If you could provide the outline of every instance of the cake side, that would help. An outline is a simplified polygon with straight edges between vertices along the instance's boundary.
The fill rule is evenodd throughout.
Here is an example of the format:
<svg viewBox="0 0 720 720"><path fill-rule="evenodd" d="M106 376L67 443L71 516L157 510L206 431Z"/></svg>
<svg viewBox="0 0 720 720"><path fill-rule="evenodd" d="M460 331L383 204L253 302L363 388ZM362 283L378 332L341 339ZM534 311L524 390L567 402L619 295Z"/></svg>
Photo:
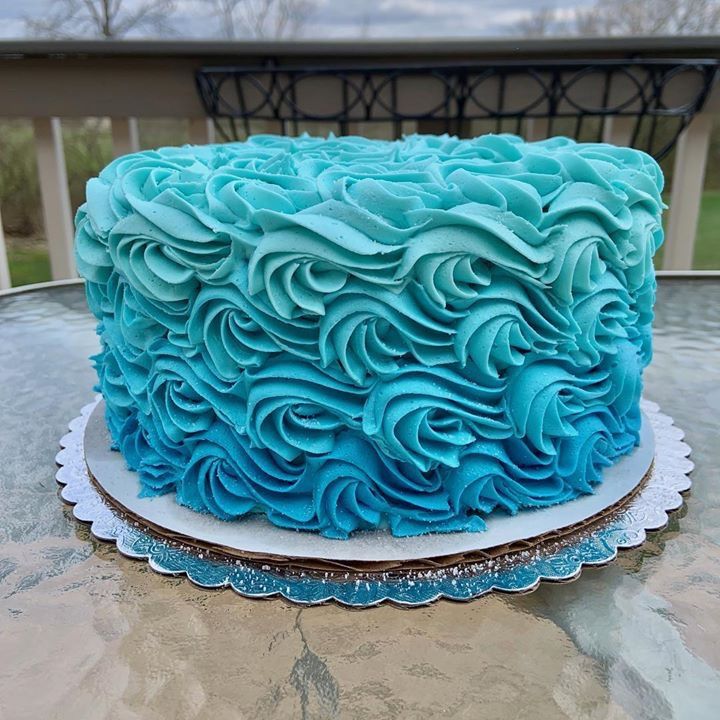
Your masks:
<svg viewBox="0 0 720 720"><path fill-rule="evenodd" d="M256 136L245 143L164 149L119 158L88 184L87 202L77 213L76 255L103 347L95 361L112 437L147 494L175 492L180 503L228 520L261 511L275 524L343 537L358 529L388 525L395 535L484 528L482 516L499 507L509 512L567 501L601 481L603 469L634 448L639 438L642 371L651 356L651 323L655 284L651 257L661 242L662 175L656 163L643 152L601 144L578 144L563 138L528 144L513 136L485 136L471 140L415 135L396 142L346 138Z"/></svg>

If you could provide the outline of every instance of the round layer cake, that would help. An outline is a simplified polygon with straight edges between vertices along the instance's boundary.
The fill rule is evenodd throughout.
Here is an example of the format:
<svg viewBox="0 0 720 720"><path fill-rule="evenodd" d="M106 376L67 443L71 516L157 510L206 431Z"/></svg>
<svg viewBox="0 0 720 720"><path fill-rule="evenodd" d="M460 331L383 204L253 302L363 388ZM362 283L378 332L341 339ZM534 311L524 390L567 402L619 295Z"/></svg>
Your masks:
<svg viewBox="0 0 720 720"><path fill-rule="evenodd" d="M76 255L103 348L94 359L111 435L146 496L172 492L182 505L231 521L259 512L274 524L343 539L356 530L386 528L396 535L482 530L487 513L519 511L569 501L601 482L603 469L634 449L639 439L642 372L651 357L651 324L655 285L652 256L661 242L662 174L654 160L640 151L603 144L579 144L563 137L529 144L514 136L490 135L464 140L448 136L411 135L397 141L258 135L240 143L163 149L119 157L87 185L87 202L77 211Z"/></svg>

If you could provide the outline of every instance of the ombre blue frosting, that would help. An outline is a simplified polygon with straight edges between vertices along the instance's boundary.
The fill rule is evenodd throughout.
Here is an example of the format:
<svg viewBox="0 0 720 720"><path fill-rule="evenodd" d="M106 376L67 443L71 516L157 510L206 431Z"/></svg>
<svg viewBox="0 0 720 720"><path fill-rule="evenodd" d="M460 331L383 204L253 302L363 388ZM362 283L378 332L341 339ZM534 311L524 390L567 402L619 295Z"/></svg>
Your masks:
<svg viewBox="0 0 720 720"><path fill-rule="evenodd" d="M229 521L259 512L277 525L345 539L352 531L388 526L394 535L483 530L486 513L552 505L592 491L605 468L635 447L639 439L642 372L651 356L651 325L655 283L651 258L661 242L662 176L657 164L643 152L604 144L578 144L562 137L530 144L507 134L468 139L414 134L398 141L257 135L241 143L140 152L117 159L87 185L87 201L77 212L76 256L103 347L95 361L111 434L130 467L138 472L143 494L175 493L179 503Z"/></svg>

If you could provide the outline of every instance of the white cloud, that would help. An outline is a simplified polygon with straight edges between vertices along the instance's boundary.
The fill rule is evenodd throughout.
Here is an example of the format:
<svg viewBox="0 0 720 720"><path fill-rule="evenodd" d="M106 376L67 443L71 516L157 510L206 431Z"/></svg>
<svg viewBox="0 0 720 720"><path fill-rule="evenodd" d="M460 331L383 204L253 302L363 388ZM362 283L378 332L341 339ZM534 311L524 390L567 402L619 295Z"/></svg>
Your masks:
<svg viewBox="0 0 720 720"><path fill-rule="evenodd" d="M26 36L25 22L24 19L14 18L0 17L0 38L5 39L15 39L22 38Z"/></svg>
<svg viewBox="0 0 720 720"><path fill-rule="evenodd" d="M390 11L397 10L414 13L419 16L433 17L447 12L450 6L456 12L462 12L466 10L467 3L451 3L434 0L382 0L378 6L381 11Z"/></svg>

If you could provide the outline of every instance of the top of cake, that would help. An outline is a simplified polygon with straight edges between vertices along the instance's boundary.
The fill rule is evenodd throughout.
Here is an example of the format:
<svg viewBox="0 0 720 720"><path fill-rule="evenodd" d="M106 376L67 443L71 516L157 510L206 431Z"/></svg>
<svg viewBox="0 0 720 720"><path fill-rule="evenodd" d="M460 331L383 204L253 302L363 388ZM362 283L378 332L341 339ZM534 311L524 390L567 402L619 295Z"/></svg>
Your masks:
<svg viewBox="0 0 720 720"><path fill-rule="evenodd" d="M558 502L591 489L602 469L637 442L642 367L649 361L653 290L652 255L661 241L662 174L654 160L640 151L558 138L532 144L504 134L469 139L413 135L398 141L304 137L256 136L243 143L162 149L120 157L87 185L87 201L77 216L77 258L105 347L97 363L113 436L148 491L177 491L180 502L228 518L262 510L273 522L343 536L355 529L388 523L397 534L448 529L479 529L479 515L499 506L509 509Z"/></svg>

